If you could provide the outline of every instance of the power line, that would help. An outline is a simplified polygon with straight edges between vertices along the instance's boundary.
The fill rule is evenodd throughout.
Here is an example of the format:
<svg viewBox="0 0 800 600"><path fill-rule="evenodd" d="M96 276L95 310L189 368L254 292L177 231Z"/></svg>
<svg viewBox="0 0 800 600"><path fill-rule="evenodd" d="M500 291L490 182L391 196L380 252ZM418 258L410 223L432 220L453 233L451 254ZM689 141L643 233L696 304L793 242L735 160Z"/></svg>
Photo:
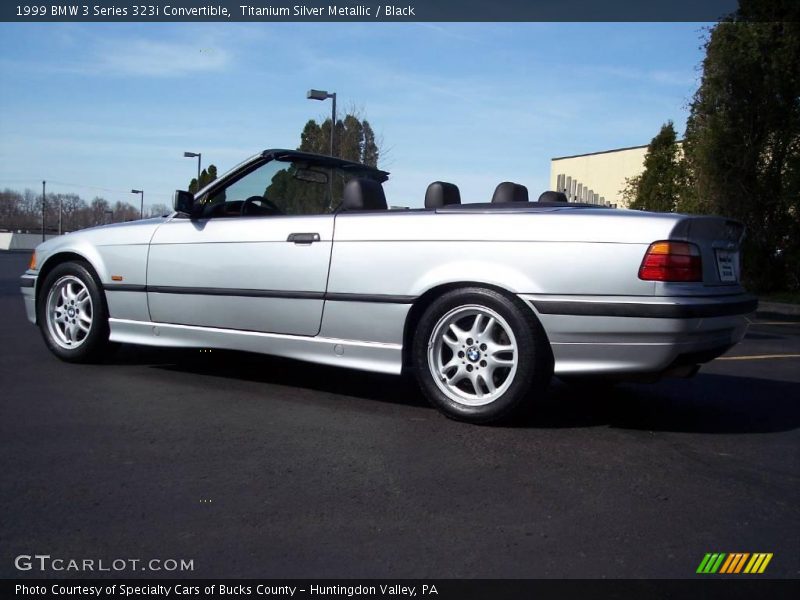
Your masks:
<svg viewBox="0 0 800 600"><path fill-rule="evenodd" d="M130 194L130 190L122 190L106 188L95 186L84 185L65 182L54 180L49 180L47 181L57 185L102 191L113 193ZM148 196L165 196L170 197L171 193L159 192L152 192L148 191Z"/></svg>
<svg viewBox="0 0 800 600"><path fill-rule="evenodd" d="M63 186L113 193L124 194L130 194L130 190L116 189L102 187L83 184L79 184L55 180L47 179L48 184L53 184ZM7 183L39 184L38 181L18 179L19 180L3 180ZM171 193L161 192L148 192L148 195L160 197L164 196L168 198L171 197Z"/></svg>

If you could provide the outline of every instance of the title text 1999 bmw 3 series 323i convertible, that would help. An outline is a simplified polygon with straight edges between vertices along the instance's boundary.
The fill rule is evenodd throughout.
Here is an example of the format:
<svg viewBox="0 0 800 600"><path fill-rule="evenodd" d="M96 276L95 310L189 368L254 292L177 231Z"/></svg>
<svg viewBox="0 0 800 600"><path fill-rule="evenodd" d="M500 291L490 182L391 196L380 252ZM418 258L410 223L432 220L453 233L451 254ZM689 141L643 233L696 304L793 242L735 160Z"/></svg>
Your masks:
<svg viewBox="0 0 800 600"><path fill-rule="evenodd" d="M264 353L362 370L396 374L412 369L426 397L448 417L484 423L517 413L543 393L553 374L562 378L653 379L666 375L689 375L739 341L757 301L739 285L739 245L744 233L742 225L726 218L646 213L570 204L553 191L530 203L524 186L501 182L490 203L461 204L457 186L435 181L427 190L424 209L389 210L382 187L388 173L352 162L287 150L268 150L248 160L195 195L177 191L172 216L94 228L62 236L39 245L21 284L28 318L39 326L49 348L64 361L88 361L100 355L110 342L182 347L211 347Z"/></svg>

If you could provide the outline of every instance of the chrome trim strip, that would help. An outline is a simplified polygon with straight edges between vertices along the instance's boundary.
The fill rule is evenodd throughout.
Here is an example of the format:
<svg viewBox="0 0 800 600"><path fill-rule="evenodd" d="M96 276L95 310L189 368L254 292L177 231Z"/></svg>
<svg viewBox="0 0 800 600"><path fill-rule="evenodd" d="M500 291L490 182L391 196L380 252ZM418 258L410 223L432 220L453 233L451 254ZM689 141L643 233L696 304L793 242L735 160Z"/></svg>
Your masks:
<svg viewBox="0 0 800 600"><path fill-rule="evenodd" d="M176 294L222 296L253 297L276 298L311 299L324 299L324 292L268 290L227 288L195 287L161 286L146 286L146 292L151 293Z"/></svg>
<svg viewBox="0 0 800 600"><path fill-rule="evenodd" d="M145 285L127 284L120 284L115 283L111 284L103 284L103 288L107 291L116 291L139 292L143 292L147 291L147 287Z"/></svg>
<svg viewBox="0 0 800 600"><path fill-rule="evenodd" d="M327 293L325 299L329 301L359 302L380 303L411 304L418 298L416 296L404 295L376 294L344 293Z"/></svg>
<svg viewBox="0 0 800 600"><path fill-rule="evenodd" d="M723 301L719 302L687 303L688 304L668 303L601 302L587 301L571 301L559 300L555 301L531 300L537 311L543 314L571 315L576 316L597 316L680 319L685 318L703 318L749 314L757 309L758 301L754 296L734 302Z"/></svg>
<svg viewBox="0 0 800 600"><path fill-rule="evenodd" d="M375 294L343 293L332 293L305 291L273 290L199 287L161 286L152 286L128 284L112 284L103 285L105 291L120 291L194 295L275 298L308 299L349 302L412 304L418 297L407 295Z"/></svg>

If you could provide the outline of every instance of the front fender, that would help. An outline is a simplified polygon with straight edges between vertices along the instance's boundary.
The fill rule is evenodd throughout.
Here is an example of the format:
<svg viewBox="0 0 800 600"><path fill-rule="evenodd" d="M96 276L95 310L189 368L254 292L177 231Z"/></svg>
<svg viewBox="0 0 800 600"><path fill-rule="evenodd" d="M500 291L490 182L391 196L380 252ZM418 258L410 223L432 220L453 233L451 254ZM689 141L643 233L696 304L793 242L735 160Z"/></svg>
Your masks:
<svg viewBox="0 0 800 600"><path fill-rule="evenodd" d="M77 257L89 263L97 274L101 282L111 281L106 262L96 246L78 238L74 240L67 240L68 236L61 236L38 246L36 250L38 274L46 273L56 264L60 263L65 256ZM42 283L38 280L37 286Z"/></svg>

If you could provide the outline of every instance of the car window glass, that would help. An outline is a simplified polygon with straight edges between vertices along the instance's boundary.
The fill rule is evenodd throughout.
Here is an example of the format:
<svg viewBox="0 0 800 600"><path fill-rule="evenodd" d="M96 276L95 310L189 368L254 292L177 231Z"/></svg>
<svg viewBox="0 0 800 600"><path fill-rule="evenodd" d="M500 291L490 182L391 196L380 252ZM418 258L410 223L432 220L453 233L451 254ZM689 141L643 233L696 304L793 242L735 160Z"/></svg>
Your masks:
<svg viewBox="0 0 800 600"><path fill-rule="evenodd" d="M215 189L199 200L203 208L203 216L209 218L247 216L295 215L310 215L330 213L340 204L344 187L351 178L362 174L303 161L288 161L272 160L261 165L226 186Z"/></svg>

